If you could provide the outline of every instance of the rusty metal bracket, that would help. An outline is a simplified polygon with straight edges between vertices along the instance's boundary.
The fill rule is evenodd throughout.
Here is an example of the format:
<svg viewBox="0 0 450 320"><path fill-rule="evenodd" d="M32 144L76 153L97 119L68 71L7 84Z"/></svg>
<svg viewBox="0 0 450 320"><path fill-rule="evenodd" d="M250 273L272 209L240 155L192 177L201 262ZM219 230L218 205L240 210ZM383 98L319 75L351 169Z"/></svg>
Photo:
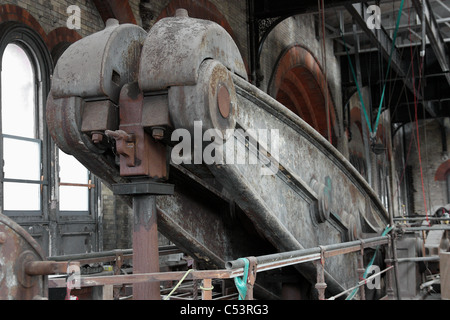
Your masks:
<svg viewBox="0 0 450 320"><path fill-rule="evenodd" d="M325 281L325 271L324 267L325 261L325 249L323 246L319 246L320 250L320 258L319 262L316 262L317 280L315 287L317 289L319 297L319 300L324 300L325 298L325 291L327 287L327 285Z"/></svg>
<svg viewBox="0 0 450 320"><path fill-rule="evenodd" d="M247 280L247 291L246 300L253 300L253 288L256 280L257 270L257 261L256 257L248 257L249 265L248 275Z"/></svg>

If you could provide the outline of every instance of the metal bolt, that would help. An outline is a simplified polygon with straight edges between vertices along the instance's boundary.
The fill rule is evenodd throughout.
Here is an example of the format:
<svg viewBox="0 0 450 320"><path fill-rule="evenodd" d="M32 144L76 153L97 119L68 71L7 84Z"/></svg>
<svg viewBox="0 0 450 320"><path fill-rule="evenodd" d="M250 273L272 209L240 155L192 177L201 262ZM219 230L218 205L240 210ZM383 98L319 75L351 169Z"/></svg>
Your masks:
<svg viewBox="0 0 450 320"><path fill-rule="evenodd" d="M96 144L101 143L103 139L103 135L100 133L93 133L92 136L92 140L94 144Z"/></svg>
<svg viewBox="0 0 450 320"><path fill-rule="evenodd" d="M164 137L164 128L156 127L154 128L152 128L152 135L155 140L162 140Z"/></svg>
<svg viewBox="0 0 450 320"><path fill-rule="evenodd" d="M189 17L188 12L186 9L180 8L178 9L176 9L175 16L176 17Z"/></svg>

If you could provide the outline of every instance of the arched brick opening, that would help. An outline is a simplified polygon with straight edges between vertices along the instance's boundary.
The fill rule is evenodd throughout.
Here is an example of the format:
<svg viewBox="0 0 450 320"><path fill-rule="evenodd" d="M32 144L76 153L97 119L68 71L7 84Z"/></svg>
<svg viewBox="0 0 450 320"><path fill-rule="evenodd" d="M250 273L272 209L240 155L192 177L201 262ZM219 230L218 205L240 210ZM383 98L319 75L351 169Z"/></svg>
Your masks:
<svg viewBox="0 0 450 320"><path fill-rule="evenodd" d="M75 30L69 29L65 27L61 27L51 31L47 36L46 43L48 47L51 54L53 60L55 64L64 51L73 43L81 39L82 37Z"/></svg>
<svg viewBox="0 0 450 320"><path fill-rule="evenodd" d="M94 4L96 7L103 21L106 22L109 18L113 18L117 19L121 23L128 23L137 24L136 20L130 5L129 1L117 0L111 0L107 1L99 0L93 0Z"/></svg>
<svg viewBox="0 0 450 320"><path fill-rule="evenodd" d="M173 17L177 9L185 9L188 11L189 17L200 19L209 20L215 22L224 28L230 35L233 39L239 49L242 53L243 51L237 38L236 38L232 28L225 17L217 8L214 4L207 0L172 0L162 12L158 15L157 21L163 18L168 17ZM248 64L244 56L241 54L248 74L249 74Z"/></svg>
<svg viewBox="0 0 450 320"><path fill-rule="evenodd" d="M76 32L76 31L72 29L68 29L67 27L59 27L59 28L52 30L47 36L47 40L46 42L50 52L51 51L59 44L64 43L66 43L70 44L82 39L81 35Z"/></svg>
<svg viewBox="0 0 450 320"><path fill-rule="evenodd" d="M26 10L18 6L9 4L0 5L0 23L13 21L22 23L37 32L45 44L55 63L57 59L68 46L82 38L75 30L68 29L67 27L59 27L46 34L44 30L37 20Z"/></svg>
<svg viewBox="0 0 450 320"><path fill-rule="evenodd" d="M269 85L269 94L304 120L323 136L337 146L337 134L338 136L337 117L334 102L329 90L325 86L325 77L319 64L313 55L305 48L299 45L294 45L283 52L279 59ZM331 137L329 137L328 128L328 119L330 119L331 130ZM326 101L329 107L327 114Z"/></svg>
<svg viewBox="0 0 450 320"><path fill-rule="evenodd" d="M448 173L450 172L450 160L447 160L441 164L436 171L435 176L435 181L445 181Z"/></svg>
<svg viewBox="0 0 450 320"><path fill-rule="evenodd" d="M31 28L40 35L45 42L47 36L44 30L36 19L26 10L18 6L10 4L6 4L4 5L0 5L0 23L10 21L15 21L20 22L26 25Z"/></svg>

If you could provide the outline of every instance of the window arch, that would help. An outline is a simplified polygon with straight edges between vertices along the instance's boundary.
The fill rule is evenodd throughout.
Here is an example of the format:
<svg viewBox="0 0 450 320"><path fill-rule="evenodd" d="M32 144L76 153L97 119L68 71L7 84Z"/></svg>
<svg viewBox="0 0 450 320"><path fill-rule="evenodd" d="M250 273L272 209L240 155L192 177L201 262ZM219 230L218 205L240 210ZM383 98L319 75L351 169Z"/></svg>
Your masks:
<svg viewBox="0 0 450 320"><path fill-rule="evenodd" d="M43 204L48 201L48 181L50 169L48 165L49 154L47 152L49 143L45 128L45 102L49 88L50 76L52 69L52 62L45 44L37 32L22 23L10 21L2 24L0 28L0 64L1 68L0 105L0 130L1 134L0 145L0 151L3 162L3 168L1 198L2 208L5 213L15 216L26 214L31 214L35 216L44 216L48 214L46 208Z"/></svg>

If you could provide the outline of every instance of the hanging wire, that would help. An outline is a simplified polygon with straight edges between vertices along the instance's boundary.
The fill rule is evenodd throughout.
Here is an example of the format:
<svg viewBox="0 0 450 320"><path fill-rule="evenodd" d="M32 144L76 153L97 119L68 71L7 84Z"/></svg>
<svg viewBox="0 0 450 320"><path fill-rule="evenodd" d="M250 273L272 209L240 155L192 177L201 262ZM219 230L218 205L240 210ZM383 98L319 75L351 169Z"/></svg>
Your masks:
<svg viewBox="0 0 450 320"><path fill-rule="evenodd" d="M424 182L423 170L421 152L420 135L418 121L418 98L416 92L414 66L412 69L412 74L413 90L414 100L415 120L417 140L417 145L419 162L421 182L422 189L422 193L426 218L427 223L430 225L430 220L429 222L428 214L426 194ZM419 74L419 80L418 89L421 89L422 72L424 60L424 56L420 57ZM412 36L411 27L409 28L409 36L411 44L410 47L411 60L413 61L414 59L412 47L412 43L411 34ZM408 25L410 26L410 9L408 9Z"/></svg>

